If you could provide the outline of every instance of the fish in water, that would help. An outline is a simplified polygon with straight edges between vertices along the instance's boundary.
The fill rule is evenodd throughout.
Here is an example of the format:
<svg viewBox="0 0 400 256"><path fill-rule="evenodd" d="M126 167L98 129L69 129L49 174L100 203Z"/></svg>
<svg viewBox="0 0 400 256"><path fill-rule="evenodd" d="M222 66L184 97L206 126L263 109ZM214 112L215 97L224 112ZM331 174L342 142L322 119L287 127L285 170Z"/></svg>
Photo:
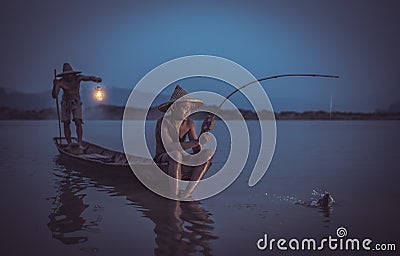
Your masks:
<svg viewBox="0 0 400 256"><path fill-rule="evenodd" d="M322 198L318 199L318 200L316 199L309 201L296 200L295 204L299 204L307 207L320 208L330 208L334 202L334 200L329 192L325 192Z"/></svg>
<svg viewBox="0 0 400 256"><path fill-rule="evenodd" d="M320 207L329 207L330 205L333 201L333 199L329 192L326 192L322 198L317 201L317 205Z"/></svg>
<svg viewBox="0 0 400 256"><path fill-rule="evenodd" d="M266 196L270 196L273 198L279 199L280 200L285 201L298 205L302 205L307 207L318 208L328 208L332 207L335 201L334 200L330 192L327 192L323 193L313 190L313 196L317 196L317 198L313 198L310 200L305 201L295 198L297 197L283 196L278 196L274 194L270 195L266 192Z"/></svg>

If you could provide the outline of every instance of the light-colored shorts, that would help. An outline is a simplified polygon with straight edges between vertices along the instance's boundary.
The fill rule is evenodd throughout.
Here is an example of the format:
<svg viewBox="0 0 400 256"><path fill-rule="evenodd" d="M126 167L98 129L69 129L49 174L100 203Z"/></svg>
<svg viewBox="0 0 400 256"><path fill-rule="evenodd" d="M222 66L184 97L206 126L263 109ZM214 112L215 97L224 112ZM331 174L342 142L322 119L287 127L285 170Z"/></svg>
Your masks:
<svg viewBox="0 0 400 256"><path fill-rule="evenodd" d="M76 99L73 99L69 100L62 100L61 103L61 121L64 122L70 122L71 120L71 113L73 118L72 120L75 121L80 120L83 124L82 119L82 104L81 100Z"/></svg>

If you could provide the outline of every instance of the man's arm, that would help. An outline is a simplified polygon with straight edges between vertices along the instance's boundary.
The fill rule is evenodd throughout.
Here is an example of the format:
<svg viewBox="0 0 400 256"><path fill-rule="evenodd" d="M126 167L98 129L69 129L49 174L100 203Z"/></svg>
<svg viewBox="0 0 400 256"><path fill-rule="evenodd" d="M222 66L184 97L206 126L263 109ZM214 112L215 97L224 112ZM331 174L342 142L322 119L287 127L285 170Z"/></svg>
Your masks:
<svg viewBox="0 0 400 256"><path fill-rule="evenodd" d="M157 130L160 131L160 136L163 136L162 141L166 150L171 152L172 151L177 151L186 150L195 147L199 146L199 142L196 140L191 140L188 142L179 142L179 138L174 138L178 140L176 141L175 141L171 138L169 129L174 129L174 127L171 127L167 124L164 126L161 125L162 121L158 121L156 127L156 137L157 135Z"/></svg>
<svg viewBox="0 0 400 256"><path fill-rule="evenodd" d="M62 79L54 79L53 82L52 97L54 98L58 97L58 96L60 89L66 90L70 90L69 86L64 83Z"/></svg>
<svg viewBox="0 0 400 256"><path fill-rule="evenodd" d="M193 151L195 154L201 151L201 146L198 139L196 131L196 128L193 121L192 120L188 118L189 126L190 128L188 136L189 137L189 141L193 141L197 142L197 144L191 147Z"/></svg>
<svg viewBox="0 0 400 256"><path fill-rule="evenodd" d="M98 83L102 82L102 79L100 77L92 76L79 75L78 77L79 81L90 81Z"/></svg>
<svg viewBox="0 0 400 256"><path fill-rule="evenodd" d="M165 147L167 151L181 151L182 149L185 150L195 147L199 146L199 142L196 140L191 140L188 142L174 142L170 136L169 133L168 128L164 127L163 131L162 129L163 138L163 142Z"/></svg>
<svg viewBox="0 0 400 256"><path fill-rule="evenodd" d="M173 140L169 134L168 128L164 126L163 128L160 122L160 126L159 127L161 131L160 135L162 138L162 143L163 143L166 150L171 152L172 151L181 151L180 145L179 142L174 142Z"/></svg>
<svg viewBox="0 0 400 256"><path fill-rule="evenodd" d="M199 150L194 153L196 153L200 151L200 145L199 141L197 140L190 140L187 142L182 142L180 143L182 148L185 150L192 148L193 150L194 152L195 150L195 149L199 148Z"/></svg>

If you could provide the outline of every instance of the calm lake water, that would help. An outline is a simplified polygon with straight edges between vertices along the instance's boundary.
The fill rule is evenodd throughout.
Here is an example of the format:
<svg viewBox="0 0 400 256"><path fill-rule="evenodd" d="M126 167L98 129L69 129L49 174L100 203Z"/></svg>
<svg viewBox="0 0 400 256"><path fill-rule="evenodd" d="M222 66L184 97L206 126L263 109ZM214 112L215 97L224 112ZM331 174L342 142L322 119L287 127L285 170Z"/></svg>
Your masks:
<svg viewBox="0 0 400 256"><path fill-rule="evenodd" d="M57 121L0 121L1 235L1 255L219 255L271 255L270 251L258 251L256 243L266 232L270 238L314 238L318 240L328 236L336 236L337 227L346 227L349 237L370 238L375 242L398 243L399 214L400 121L277 121L277 143L274 157L267 173L255 187L250 188L247 184L258 147L258 136L257 123L253 121L248 122L251 132L251 158L242 174L228 189L214 197L198 202L177 202L159 197L145 188L129 173L117 173L102 169L95 169L77 164L60 157L51 139L58 134ZM122 150L121 133L121 121L86 121L84 127L84 139L106 147ZM214 135L226 141L219 141L213 172L223 163L229 151L229 142L226 138L226 127L217 121ZM335 201L331 208L323 209L307 207L307 202L317 199L325 191L331 192ZM149 122L147 128L149 132L149 144L153 147L154 122ZM333 254L350 254L338 251ZM274 255L280 253L275 247Z"/></svg>

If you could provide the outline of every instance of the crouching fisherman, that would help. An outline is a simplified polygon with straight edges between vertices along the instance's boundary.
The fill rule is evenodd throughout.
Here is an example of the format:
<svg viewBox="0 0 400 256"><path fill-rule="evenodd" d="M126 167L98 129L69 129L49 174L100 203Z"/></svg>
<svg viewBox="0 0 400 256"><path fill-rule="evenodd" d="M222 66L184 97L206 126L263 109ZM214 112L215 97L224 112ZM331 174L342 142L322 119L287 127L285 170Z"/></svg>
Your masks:
<svg viewBox="0 0 400 256"><path fill-rule="evenodd" d="M202 146L210 141L209 134L204 134L198 139L195 126L193 120L188 116L192 110L203 104L202 100L188 97L187 92L178 85L175 89L169 101L160 105L158 109L166 114L157 121L155 134L156 140L156 154L154 158L155 162L160 165L164 163L168 163L168 170L165 172L175 179L174 183L171 188L173 193L181 199L186 199L190 198L196 187L211 165L212 155L211 150L205 149L200 150ZM188 168L182 164L186 157L184 151L191 149L195 155L200 152L204 158L201 164ZM202 125L202 131L208 131L214 128L213 120L207 118ZM180 181L186 177L191 181L188 185L185 190L180 190ZM189 171L186 174L185 169Z"/></svg>

